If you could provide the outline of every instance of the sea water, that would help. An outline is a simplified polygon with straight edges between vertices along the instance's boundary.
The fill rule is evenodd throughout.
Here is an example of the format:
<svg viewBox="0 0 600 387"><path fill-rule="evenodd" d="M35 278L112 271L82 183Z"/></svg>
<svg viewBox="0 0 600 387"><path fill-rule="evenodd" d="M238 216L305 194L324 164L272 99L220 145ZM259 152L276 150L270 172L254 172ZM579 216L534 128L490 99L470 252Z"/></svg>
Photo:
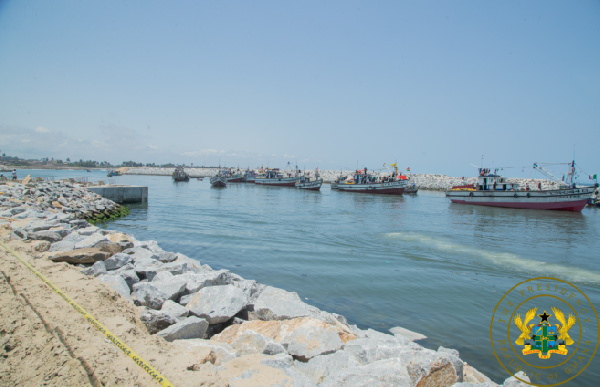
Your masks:
<svg viewBox="0 0 600 387"><path fill-rule="evenodd" d="M490 323L494 309L503 294L519 282L536 277L552 277L571 282L587 295L596 308L600 308L600 266L598 255L600 244L600 209L587 207L581 213L495 208L453 204L440 192L422 190L416 195L392 196L348 193L331 190L326 183L319 192L231 182L226 188L212 188L207 179L175 183L170 177L126 175L112 178L113 183L149 186L149 203L131 205L131 215L107 224L107 228L133 234L138 240L155 239L164 250L182 253L216 269L229 269L245 278L299 293L301 299L324 310L344 315L350 324L385 332L396 325L427 335L428 339L418 342L434 350L441 346L457 349L464 360L499 383L509 376L495 358L490 341ZM106 171L19 171L20 175L70 177L107 181ZM595 385L600 376L600 356L597 356L582 374L571 382L575 385Z"/></svg>

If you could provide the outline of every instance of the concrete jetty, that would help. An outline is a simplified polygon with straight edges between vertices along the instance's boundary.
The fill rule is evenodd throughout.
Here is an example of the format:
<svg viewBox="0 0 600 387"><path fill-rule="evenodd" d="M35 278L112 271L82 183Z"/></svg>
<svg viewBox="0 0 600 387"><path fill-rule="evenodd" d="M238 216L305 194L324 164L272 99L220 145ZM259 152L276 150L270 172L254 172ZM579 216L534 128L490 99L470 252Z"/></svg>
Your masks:
<svg viewBox="0 0 600 387"><path fill-rule="evenodd" d="M98 186L90 186L85 188L105 198L120 204L135 203L148 203L148 187L143 186L123 185L102 185Z"/></svg>

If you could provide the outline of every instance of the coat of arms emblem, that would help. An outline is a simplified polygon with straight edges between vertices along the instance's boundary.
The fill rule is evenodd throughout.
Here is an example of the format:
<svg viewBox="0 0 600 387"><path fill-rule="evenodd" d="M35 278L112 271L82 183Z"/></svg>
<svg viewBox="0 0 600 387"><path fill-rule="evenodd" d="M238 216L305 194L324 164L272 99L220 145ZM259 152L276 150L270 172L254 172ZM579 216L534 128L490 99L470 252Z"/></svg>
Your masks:
<svg viewBox="0 0 600 387"><path fill-rule="evenodd" d="M560 324L549 324L549 318L553 316L546 313L537 315L541 321L537 324L528 324L535 317L538 307L527 310L523 321L519 313L517 313L514 319L515 325L520 329L521 333L519 337L515 340L515 344L525 346L522 350L522 355L538 354L539 359L549 359L552 354L567 355L568 351L567 346L573 344L574 342L569 335L568 331L576 323L576 318L571 312L566 320L564 313L557 308L553 307L550 309L554 312L554 316Z"/></svg>

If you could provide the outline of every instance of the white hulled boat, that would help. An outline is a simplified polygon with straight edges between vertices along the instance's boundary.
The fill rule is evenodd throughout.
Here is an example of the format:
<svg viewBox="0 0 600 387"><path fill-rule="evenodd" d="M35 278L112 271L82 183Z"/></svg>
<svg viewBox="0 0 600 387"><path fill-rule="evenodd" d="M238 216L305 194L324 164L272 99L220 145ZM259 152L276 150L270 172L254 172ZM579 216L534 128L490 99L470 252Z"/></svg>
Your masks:
<svg viewBox="0 0 600 387"><path fill-rule="evenodd" d="M316 170L314 178L311 178L310 175L306 176L302 176L295 184L295 187L299 189L312 190L320 190L323 180L319 174Z"/></svg>
<svg viewBox="0 0 600 387"><path fill-rule="evenodd" d="M452 203L524 209L562 210L579 212L584 208L595 187L579 187L572 182L575 172L575 163L571 162L567 182L556 179L562 187L558 189L542 190L531 190L527 186L525 190L521 190L518 184L509 182L503 177L493 173L489 169L479 168L478 184L470 189L463 186L446 191L446 196L450 198ZM534 167L544 172L550 177L555 178L536 163Z"/></svg>
<svg viewBox="0 0 600 387"><path fill-rule="evenodd" d="M268 168L263 175L260 175L255 178L255 184L261 185L276 186L285 186L294 187L296 182L301 178L297 175L297 170L293 173L289 172L285 174L280 172L279 168Z"/></svg>
<svg viewBox="0 0 600 387"><path fill-rule="evenodd" d="M398 195L403 194L407 184L406 177L402 180L397 174L397 168L394 163L391 165L395 167L394 175L390 176L376 176L368 173L367 168L361 170L357 170L354 176L351 176L340 182L335 184L335 189L333 183L331 188L346 192L365 193L379 194Z"/></svg>

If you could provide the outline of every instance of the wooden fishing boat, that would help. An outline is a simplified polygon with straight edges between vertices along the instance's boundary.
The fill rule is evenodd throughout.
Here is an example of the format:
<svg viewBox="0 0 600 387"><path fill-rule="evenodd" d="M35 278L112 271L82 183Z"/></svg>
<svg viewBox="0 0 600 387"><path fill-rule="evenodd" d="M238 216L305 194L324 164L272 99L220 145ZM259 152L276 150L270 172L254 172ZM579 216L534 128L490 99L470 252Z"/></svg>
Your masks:
<svg viewBox="0 0 600 387"><path fill-rule="evenodd" d="M263 185L285 187L294 187L296 182L301 178L295 173L288 173L285 175L280 172L279 168L270 168L265 171L264 175L260 175L255 178L255 184L259 185Z"/></svg>
<svg viewBox="0 0 600 387"><path fill-rule="evenodd" d="M295 183L295 187L299 189L310 190L320 190L321 186L323 182L323 179L321 179L317 171L315 174L314 179L309 176L303 176Z"/></svg>
<svg viewBox="0 0 600 387"><path fill-rule="evenodd" d="M212 187L226 187L227 185L227 178L221 175L218 175L210 178L210 183Z"/></svg>
<svg viewBox="0 0 600 387"><path fill-rule="evenodd" d="M188 173L186 172L185 171L183 167L177 167L173 173L172 172L172 177L175 182L181 182L185 181L185 182L189 181L190 177Z"/></svg>
<svg viewBox="0 0 600 387"><path fill-rule="evenodd" d="M337 183L336 186L339 191L348 192L377 194L396 195L403 195L407 182L406 178L401 180L397 175L397 168L393 176L377 176L368 173L367 168L362 169L364 170L357 170L354 175L346 178L343 183Z"/></svg>

